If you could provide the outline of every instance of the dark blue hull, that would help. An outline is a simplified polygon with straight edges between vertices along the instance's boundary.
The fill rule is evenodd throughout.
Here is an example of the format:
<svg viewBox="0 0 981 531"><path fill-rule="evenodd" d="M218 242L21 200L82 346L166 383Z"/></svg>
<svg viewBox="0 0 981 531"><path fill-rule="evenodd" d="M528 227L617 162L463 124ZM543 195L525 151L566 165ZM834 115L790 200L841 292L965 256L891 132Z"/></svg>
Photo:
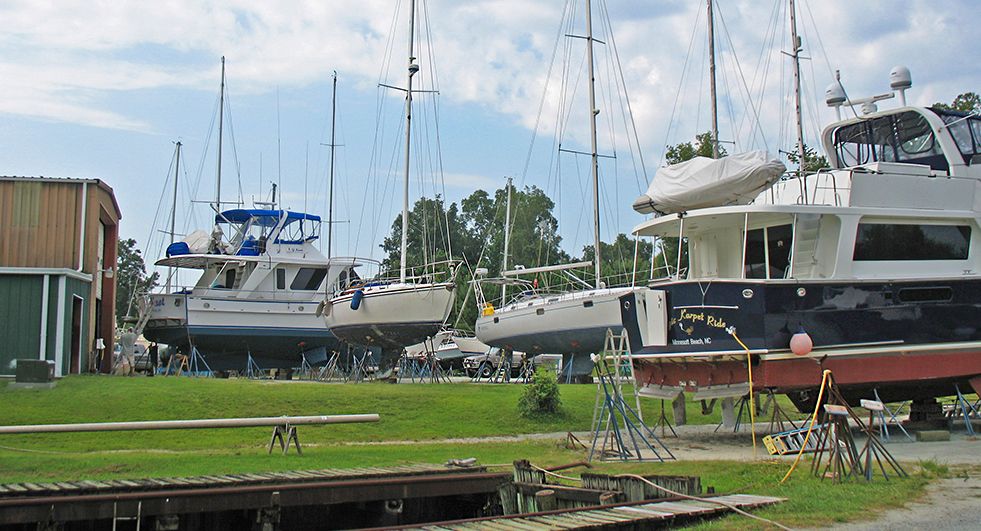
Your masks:
<svg viewBox="0 0 981 531"><path fill-rule="evenodd" d="M755 387L787 391L817 388L823 369L831 369L836 382L853 396L870 397L875 388L885 400L952 395L954 383L966 386L981 373L981 279L955 279L947 281L751 282L742 281L672 282L653 286L666 294L668 328L666 345L643 345L637 311L638 296L630 293L620 298L621 313L634 355L638 355L638 377L643 383L692 389L748 382L746 359L737 337L751 350ZM807 357L790 354L790 336L802 329L813 339L813 350Z"/></svg>
<svg viewBox="0 0 981 531"><path fill-rule="evenodd" d="M293 329L273 328L168 326L164 327L147 327L144 331L144 337L151 341L176 346L181 352L188 353L192 344L198 349L213 370L245 370L249 353L261 369L300 367L304 354L310 364L326 362L326 351L340 349L340 342L328 329Z"/></svg>

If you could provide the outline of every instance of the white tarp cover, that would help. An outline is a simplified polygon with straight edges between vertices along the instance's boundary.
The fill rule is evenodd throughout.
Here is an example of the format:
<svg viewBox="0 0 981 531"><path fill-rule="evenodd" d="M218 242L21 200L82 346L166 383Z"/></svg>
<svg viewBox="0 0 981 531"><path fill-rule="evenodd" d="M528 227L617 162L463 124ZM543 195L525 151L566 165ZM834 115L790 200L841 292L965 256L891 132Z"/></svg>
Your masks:
<svg viewBox="0 0 981 531"><path fill-rule="evenodd" d="M680 163L658 169L646 193L635 200L632 208L643 214L657 213L667 214L718 206L748 204L780 178L787 169L781 161L772 158L764 151L760 150L732 155L718 159L699 157Z"/></svg>
<svg viewBox="0 0 981 531"><path fill-rule="evenodd" d="M199 254L208 253L211 241L211 237L207 232L200 230L195 230L184 238L184 241L188 246L189 253L194 254Z"/></svg>

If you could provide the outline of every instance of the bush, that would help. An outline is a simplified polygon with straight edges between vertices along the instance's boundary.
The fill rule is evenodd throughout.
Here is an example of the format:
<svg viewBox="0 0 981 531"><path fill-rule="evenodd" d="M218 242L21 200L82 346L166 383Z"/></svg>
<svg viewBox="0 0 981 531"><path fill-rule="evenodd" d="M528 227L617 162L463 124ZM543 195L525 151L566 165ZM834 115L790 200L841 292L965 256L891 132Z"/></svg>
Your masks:
<svg viewBox="0 0 981 531"><path fill-rule="evenodd" d="M559 412L561 404L557 379L554 372L542 368L538 368L532 378L531 383L525 386L523 394L518 403L518 408L522 416L528 417L543 414L550 414Z"/></svg>

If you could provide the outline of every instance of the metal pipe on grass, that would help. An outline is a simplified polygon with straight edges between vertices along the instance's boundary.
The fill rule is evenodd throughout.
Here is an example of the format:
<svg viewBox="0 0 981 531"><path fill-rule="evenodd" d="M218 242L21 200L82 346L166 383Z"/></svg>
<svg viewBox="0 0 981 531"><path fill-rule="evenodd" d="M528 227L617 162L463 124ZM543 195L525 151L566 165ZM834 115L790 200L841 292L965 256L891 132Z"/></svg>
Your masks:
<svg viewBox="0 0 981 531"><path fill-rule="evenodd" d="M379 421L379 414L352 414L344 415L294 416L213 419L115 422L5 426L0 426L0 435L7 434L85 432L182 429L229 428L251 427L314 425L375 422Z"/></svg>

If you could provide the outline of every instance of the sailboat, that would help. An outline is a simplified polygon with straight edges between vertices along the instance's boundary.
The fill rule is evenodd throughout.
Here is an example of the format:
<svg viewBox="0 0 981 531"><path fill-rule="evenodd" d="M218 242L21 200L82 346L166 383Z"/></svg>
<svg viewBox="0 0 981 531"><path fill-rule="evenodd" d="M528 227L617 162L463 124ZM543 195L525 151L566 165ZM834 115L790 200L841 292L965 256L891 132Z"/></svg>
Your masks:
<svg viewBox="0 0 981 531"><path fill-rule="evenodd" d="M174 204L171 214L171 242L164 257L156 262L157 266L200 272L194 286L172 288L169 275L166 292L147 295L144 333L146 339L176 347L185 354L196 352L204 357L209 368L217 371L300 367L304 361L314 363L326 359L326 349L335 349L339 343L315 312L323 292L342 278L349 278L357 262L353 259L327 259L317 248L322 218L316 215L277 208L274 185L271 202L261 203L259 208L221 209L221 153L222 119L219 113L218 181L214 205L216 223L210 233L202 230L193 231L180 241L174 241L178 175L175 169ZM224 111L224 61L222 57L222 75L220 113ZM178 168L181 144L177 143Z"/></svg>
<svg viewBox="0 0 981 531"><path fill-rule="evenodd" d="M599 159L597 135L597 115L593 53L594 43L591 3L587 0L585 8L585 24L586 62L588 82L588 109L590 132L590 152L580 154L589 155L592 181L593 238L594 260L541 267L505 269L501 278L483 278L476 281L477 301L480 313L475 324L475 334L479 340L489 345L511 351L521 351L533 354L546 353L574 354L600 352L603 348L606 331L610 329L617 333L623 328L619 313L619 297L632 291L634 287L607 287L601 274ZM530 281L521 277L554 273L564 275L577 285L571 290L560 292L549 292L535 280ZM573 270L592 267L594 279L590 284L574 274ZM499 299L493 292L503 285ZM507 289L513 287L509 299Z"/></svg>
<svg viewBox="0 0 981 531"><path fill-rule="evenodd" d="M456 261L427 264L414 270L407 265L409 213L409 191L413 109L414 77L421 71L414 52L416 16L416 2L412 0L409 6L409 35L407 76L405 97L403 197L400 266L397 278L382 274L370 279L364 279L355 273L346 277L330 292L318 309L330 330L339 338L351 344L381 348L390 362L405 346L417 343L433 336L442 329L452 309L455 292Z"/></svg>
<svg viewBox="0 0 981 531"><path fill-rule="evenodd" d="M638 237L675 238L688 242L687 263L680 258L672 274L620 299L623 322L630 338L638 383L655 396L671 397L684 391L736 395L752 389L785 393L803 410L811 411L825 370L830 370L843 395L850 401L875 397L887 401L914 400L916 411L941 410L933 398L981 389L981 266L978 194L981 189L981 120L975 115L907 105L905 93L913 83L908 69L896 66L890 73L890 93L850 100L838 79L826 90L826 103L838 111L838 119L825 127L821 140L831 168L808 174L801 170L744 201L691 204L672 209L634 228ZM804 158L800 121L799 50L793 0L789 1L797 105L799 164ZM877 101L898 98L899 107L879 111ZM634 204L661 203L648 195ZM849 109L856 116L842 119L841 108Z"/></svg>

